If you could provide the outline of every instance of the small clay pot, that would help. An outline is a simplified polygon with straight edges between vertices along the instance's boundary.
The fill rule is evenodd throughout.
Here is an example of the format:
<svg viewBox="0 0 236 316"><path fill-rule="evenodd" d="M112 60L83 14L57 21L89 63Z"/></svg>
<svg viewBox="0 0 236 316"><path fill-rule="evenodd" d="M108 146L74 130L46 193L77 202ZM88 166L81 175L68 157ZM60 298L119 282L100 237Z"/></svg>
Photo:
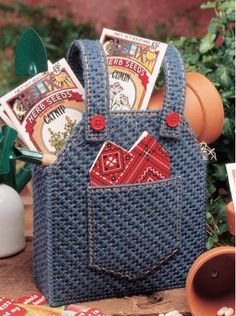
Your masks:
<svg viewBox="0 0 236 316"><path fill-rule="evenodd" d="M190 125L195 132L197 139L201 142L203 141L209 144L215 141L220 135L222 131L224 122L224 112L223 107L220 96L217 90L213 84L206 77L199 73L195 72L190 72L186 74L186 94L185 107L184 114ZM148 109L161 109L163 105L164 93L164 88L160 88L153 94L148 105Z"/></svg>
<svg viewBox="0 0 236 316"><path fill-rule="evenodd" d="M221 307L225 306L234 308L235 304L235 247L225 246L223 247L218 247L204 253L197 258L190 269L186 281L186 293L188 305L193 316L216 316L217 312Z"/></svg>
<svg viewBox="0 0 236 316"><path fill-rule="evenodd" d="M226 205L227 218L228 226L228 231L233 235L235 235L235 211L234 206L232 201Z"/></svg>

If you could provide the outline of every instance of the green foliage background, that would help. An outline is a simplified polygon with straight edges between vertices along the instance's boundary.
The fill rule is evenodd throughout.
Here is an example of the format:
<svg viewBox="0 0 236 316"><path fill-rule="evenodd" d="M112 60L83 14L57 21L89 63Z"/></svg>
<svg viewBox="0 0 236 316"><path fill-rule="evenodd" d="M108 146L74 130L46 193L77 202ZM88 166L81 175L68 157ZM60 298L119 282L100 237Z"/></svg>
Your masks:
<svg viewBox="0 0 236 316"><path fill-rule="evenodd" d="M234 162L235 142L235 106L234 102L235 92L234 62L235 58L235 34L234 27L235 17L234 0L214 0L201 5L202 9L213 9L215 14L210 23L206 35L201 39L181 37L177 39L168 38L164 25L157 26L152 34L145 34L137 27L137 33L150 38L168 42L176 46L182 53L188 71L197 71L207 76L216 86L221 96L224 105L225 115L224 127L221 136L211 147L216 149L217 161L209 161L208 176L208 187L207 234L206 248L209 249L216 245L233 244L235 239L227 231L227 225L225 205L230 199L229 187L224 163ZM25 27L32 26L40 35L45 44L49 59L53 62L64 56L72 40L80 38L99 38L91 24L75 24L69 14L66 18L50 17L46 14L48 7L42 6L35 8L19 3L11 5L0 5L0 15L7 18L13 16L15 22L5 24L0 30L0 96L11 90L24 79L16 78L14 74L14 49Z"/></svg>
<svg viewBox="0 0 236 316"><path fill-rule="evenodd" d="M206 243L206 248L209 249L216 245L223 244L234 244L234 239L227 231L227 223L225 205L231 198L229 191L229 185L225 167L225 163L234 162L235 146L235 70L234 66L235 62L235 3L231 0L222 1L222 0L208 1L200 7L203 9L214 9L215 15L212 19L208 27L208 32L201 40L182 38L172 41L173 44L181 50L187 67L187 71L197 71L207 76L214 84L217 88L221 96L224 107L225 117L223 130L221 136L215 143L210 145L216 151L217 161L210 161L208 165L208 196L207 227L208 237Z"/></svg>

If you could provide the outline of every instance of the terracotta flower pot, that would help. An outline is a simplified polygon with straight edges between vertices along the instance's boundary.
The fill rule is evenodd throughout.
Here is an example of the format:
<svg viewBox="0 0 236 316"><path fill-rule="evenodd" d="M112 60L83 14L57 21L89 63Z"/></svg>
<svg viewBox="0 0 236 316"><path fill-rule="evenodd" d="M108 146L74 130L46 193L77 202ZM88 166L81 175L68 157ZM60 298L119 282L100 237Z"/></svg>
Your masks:
<svg viewBox="0 0 236 316"><path fill-rule="evenodd" d="M231 202L227 204L226 208L227 216L228 228L229 232L233 235L235 235L235 211L234 206L232 200Z"/></svg>
<svg viewBox="0 0 236 316"><path fill-rule="evenodd" d="M218 247L204 253L197 258L190 269L186 281L186 289L187 301L190 309L193 316L216 316L217 312L221 307L225 306L234 308L235 304L234 300L235 296L235 247L225 246L223 247Z"/></svg>
<svg viewBox="0 0 236 316"><path fill-rule="evenodd" d="M220 96L217 90L213 84L206 77L199 73L195 72L190 72L186 74L186 80L187 84L186 91L186 97L184 114L190 125L195 132L198 140L200 141L204 141L209 144L215 141L220 135L223 127L224 121L224 112L223 107ZM162 108L164 95L164 88L161 88L155 92L151 98L147 109L158 109Z"/></svg>

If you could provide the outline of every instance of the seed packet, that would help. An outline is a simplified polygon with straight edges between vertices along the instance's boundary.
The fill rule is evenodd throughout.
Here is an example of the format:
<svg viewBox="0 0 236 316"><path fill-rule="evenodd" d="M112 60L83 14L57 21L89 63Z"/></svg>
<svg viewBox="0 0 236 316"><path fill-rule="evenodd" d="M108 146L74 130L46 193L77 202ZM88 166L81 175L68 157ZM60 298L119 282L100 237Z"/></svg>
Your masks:
<svg viewBox="0 0 236 316"><path fill-rule="evenodd" d="M4 109L3 106L2 107L0 103L0 118L2 119L2 123L7 125L12 128L16 130L16 128L11 120ZM23 142L24 144L23 138L18 131L18 136L22 143Z"/></svg>
<svg viewBox="0 0 236 316"><path fill-rule="evenodd" d="M61 59L51 67L44 74L40 74L32 78L0 99L0 102L4 108L4 110L23 139L27 147L32 150L38 150L43 152L56 154L63 146L66 138L70 135L74 126L81 120L84 109L84 90L80 83L65 60Z"/></svg>
<svg viewBox="0 0 236 316"><path fill-rule="evenodd" d="M236 163L228 163L230 164L226 164L226 168L228 177L229 184L230 186L230 190L234 206L235 210L236 208Z"/></svg>
<svg viewBox="0 0 236 316"><path fill-rule="evenodd" d="M2 105L0 103L0 116L3 122L6 124L10 127L15 129L15 127L11 120L4 109Z"/></svg>
<svg viewBox="0 0 236 316"><path fill-rule="evenodd" d="M47 300L44 296L39 293L35 293L31 295L26 295L15 300L9 297L0 297L0 316L61 316L106 316L101 310L94 306L92 307L87 306L87 304L74 304L63 306L57 307L53 307L49 306Z"/></svg>
<svg viewBox="0 0 236 316"><path fill-rule="evenodd" d="M104 28L100 39L107 57L110 85L111 111L134 110L145 110L147 107L164 57L167 46L167 44L111 30Z"/></svg>

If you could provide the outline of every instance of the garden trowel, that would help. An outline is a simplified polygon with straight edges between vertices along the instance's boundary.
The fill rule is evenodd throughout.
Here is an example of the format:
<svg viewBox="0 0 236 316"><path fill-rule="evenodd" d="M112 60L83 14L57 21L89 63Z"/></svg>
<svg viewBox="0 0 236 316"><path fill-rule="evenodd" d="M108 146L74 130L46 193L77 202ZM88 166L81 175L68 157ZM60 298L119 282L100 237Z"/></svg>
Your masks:
<svg viewBox="0 0 236 316"><path fill-rule="evenodd" d="M17 76L28 76L32 77L36 75L41 72L48 71L47 60L47 56L45 47L40 37L36 31L31 28L27 28L24 32L16 48L15 59L15 71Z"/></svg>

